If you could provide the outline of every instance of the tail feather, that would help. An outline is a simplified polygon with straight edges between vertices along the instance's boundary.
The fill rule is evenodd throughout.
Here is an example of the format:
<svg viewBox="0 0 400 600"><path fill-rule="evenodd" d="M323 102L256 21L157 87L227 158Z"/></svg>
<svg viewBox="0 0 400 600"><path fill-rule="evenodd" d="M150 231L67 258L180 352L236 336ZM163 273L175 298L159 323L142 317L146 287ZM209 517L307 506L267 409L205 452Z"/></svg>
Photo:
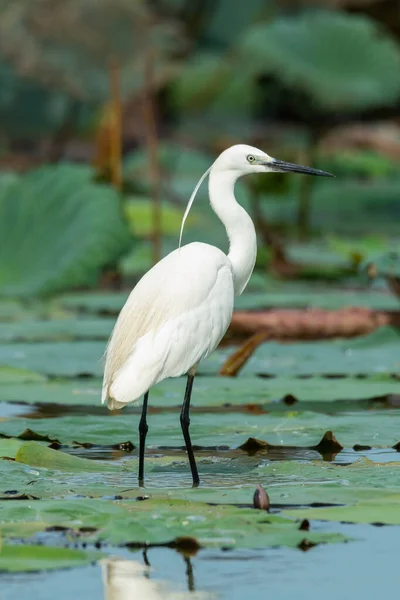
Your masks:
<svg viewBox="0 0 400 600"><path fill-rule="evenodd" d="M109 393L108 386L108 382L104 381L103 383L101 400L101 404L105 404L106 401L108 397L108 391Z"/></svg>

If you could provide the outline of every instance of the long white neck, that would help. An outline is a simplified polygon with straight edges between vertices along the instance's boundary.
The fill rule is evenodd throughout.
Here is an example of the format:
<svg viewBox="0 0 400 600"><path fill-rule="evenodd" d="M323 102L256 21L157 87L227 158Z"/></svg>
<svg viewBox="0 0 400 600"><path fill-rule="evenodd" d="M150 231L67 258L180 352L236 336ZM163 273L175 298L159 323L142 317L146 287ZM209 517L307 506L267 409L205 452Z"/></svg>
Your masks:
<svg viewBox="0 0 400 600"><path fill-rule="evenodd" d="M235 172L229 171L217 171L212 168L209 177L209 196L211 206L225 227L230 242L228 257L232 264L235 294L240 295L245 288L253 271L257 253L256 233L253 222L247 212L237 202L234 195L234 186L237 179Z"/></svg>

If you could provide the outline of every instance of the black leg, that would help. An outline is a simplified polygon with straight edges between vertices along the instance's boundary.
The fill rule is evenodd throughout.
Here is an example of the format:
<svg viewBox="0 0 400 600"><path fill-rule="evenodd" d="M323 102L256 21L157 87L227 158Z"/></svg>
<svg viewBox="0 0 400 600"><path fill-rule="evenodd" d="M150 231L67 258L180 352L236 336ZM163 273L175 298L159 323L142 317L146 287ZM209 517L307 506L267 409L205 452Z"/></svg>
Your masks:
<svg viewBox="0 0 400 600"><path fill-rule="evenodd" d="M195 591L195 585L193 569L190 557L186 556L184 556L184 560L186 564L186 572L188 591L192 592Z"/></svg>
<svg viewBox="0 0 400 600"><path fill-rule="evenodd" d="M143 559L145 566L150 567L151 567L151 565L148 559L147 550L147 548L144 548L142 554Z"/></svg>
<svg viewBox="0 0 400 600"><path fill-rule="evenodd" d="M144 396L142 411L139 427L139 472L138 476L139 486L143 488L144 482L144 462L145 446L146 436L148 431L148 427L146 417L147 411L147 407L149 392L147 392Z"/></svg>
<svg viewBox="0 0 400 600"><path fill-rule="evenodd" d="M199 484L199 477L194 455L189 432L190 419L189 414L191 394L194 379L194 375L188 375L187 383L186 387L184 400L180 417L181 426L185 442L187 452L193 480L193 487L197 487Z"/></svg>

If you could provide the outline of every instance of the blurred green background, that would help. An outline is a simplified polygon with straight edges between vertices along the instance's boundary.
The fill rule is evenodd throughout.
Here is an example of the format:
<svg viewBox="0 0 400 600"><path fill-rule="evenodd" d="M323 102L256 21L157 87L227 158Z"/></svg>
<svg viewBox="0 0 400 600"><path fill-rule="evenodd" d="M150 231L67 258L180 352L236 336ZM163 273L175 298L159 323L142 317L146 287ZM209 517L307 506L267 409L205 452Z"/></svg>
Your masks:
<svg viewBox="0 0 400 600"><path fill-rule="evenodd" d="M256 277L345 281L359 273L359 268L373 260L394 290L399 292L400 152L400 13L397 0L101 0L0 0L0 295L24 299L69 290L96 288L128 288L159 258L176 247L183 209L197 180L221 150L235 143L255 144L273 156L331 171L338 177L332 180L281 175L245 177L237 186L237 196L256 222L259 246ZM185 230L184 243L197 239L227 248L225 232L206 201L207 187L203 186Z"/></svg>

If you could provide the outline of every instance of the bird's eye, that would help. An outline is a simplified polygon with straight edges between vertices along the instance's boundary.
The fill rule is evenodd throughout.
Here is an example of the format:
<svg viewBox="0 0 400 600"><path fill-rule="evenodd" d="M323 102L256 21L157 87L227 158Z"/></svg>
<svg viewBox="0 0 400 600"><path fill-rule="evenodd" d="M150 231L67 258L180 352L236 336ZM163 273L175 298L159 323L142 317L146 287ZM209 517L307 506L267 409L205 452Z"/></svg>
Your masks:
<svg viewBox="0 0 400 600"><path fill-rule="evenodd" d="M255 161L255 157L252 155L248 155L247 157L247 161L250 163L254 163Z"/></svg>

